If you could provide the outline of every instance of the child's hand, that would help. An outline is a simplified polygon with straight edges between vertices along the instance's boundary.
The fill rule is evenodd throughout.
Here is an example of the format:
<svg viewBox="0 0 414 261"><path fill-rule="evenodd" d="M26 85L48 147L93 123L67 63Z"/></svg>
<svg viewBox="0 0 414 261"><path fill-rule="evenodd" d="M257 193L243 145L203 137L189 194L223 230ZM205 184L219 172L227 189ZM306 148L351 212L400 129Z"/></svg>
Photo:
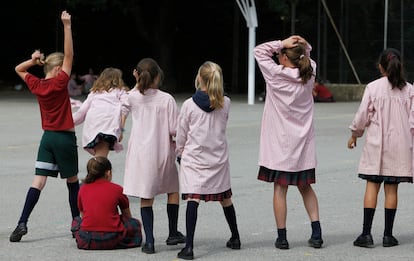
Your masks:
<svg viewBox="0 0 414 261"><path fill-rule="evenodd" d="M33 54L31 56L32 60L36 62L36 64L41 65L45 64L44 63L44 54L39 51L41 50L35 50Z"/></svg>
<svg viewBox="0 0 414 261"><path fill-rule="evenodd" d="M69 26L71 25L71 16L67 11L63 11L61 15L61 19L63 24Z"/></svg>
<svg viewBox="0 0 414 261"><path fill-rule="evenodd" d="M348 141L348 148L351 149L352 149L357 146L356 139L357 141L357 137L351 136L351 137Z"/></svg>
<svg viewBox="0 0 414 261"><path fill-rule="evenodd" d="M282 43L283 48L292 48L297 46L298 44L298 40L297 36L290 36L290 37L283 40Z"/></svg>

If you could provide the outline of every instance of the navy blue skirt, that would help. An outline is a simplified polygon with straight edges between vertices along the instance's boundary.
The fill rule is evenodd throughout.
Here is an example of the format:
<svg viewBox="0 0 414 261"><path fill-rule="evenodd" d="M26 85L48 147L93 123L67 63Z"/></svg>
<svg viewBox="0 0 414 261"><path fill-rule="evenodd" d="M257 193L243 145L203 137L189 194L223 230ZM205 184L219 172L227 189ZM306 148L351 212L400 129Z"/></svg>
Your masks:
<svg viewBox="0 0 414 261"><path fill-rule="evenodd" d="M376 183L380 183L384 182L386 184L398 184L402 182L414 183L413 182L413 178L411 177L403 177L387 176L373 175L361 174L362 173L358 174L358 177L362 179Z"/></svg>
<svg viewBox="0 0 414 261"><path fill-rule="evenodd" d="M94 140L89 143L84 147L86 148L93 149L100 141L104 141L108 143L109 145L109 150L114 150L114 146L116 141L117 141L117 137L113 136L115 135L110 135L102 133L98 133Z"/></svg>

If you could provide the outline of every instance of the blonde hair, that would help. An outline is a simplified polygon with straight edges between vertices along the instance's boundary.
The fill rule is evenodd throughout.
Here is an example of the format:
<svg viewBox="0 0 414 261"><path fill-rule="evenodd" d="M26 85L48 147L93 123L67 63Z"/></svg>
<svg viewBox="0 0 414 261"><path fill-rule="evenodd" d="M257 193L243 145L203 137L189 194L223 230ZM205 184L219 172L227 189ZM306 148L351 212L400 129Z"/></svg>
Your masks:
<svg viewBox="0 0 414 261"><path fill-rule="evenodd" d="M197 75L195 80L196 88L199 89L202 87L199 85L205 86L209 97L210 103L210 108L214 109L218 108L222 108L224 105L224 94L223 79L222 70L220 66L216 63L209 61L205 61L200 67ZM197 80L200 79L201 83Z"/></svg>
<svg viewBox="0 0 414 261"><path fill-rule="evenodd" d="M63 64L64 57L64 53L60 52L55 52L48 55L45 60L41 61L40 61L43 65L43 70L45 75L51 71L57 66L62 66Z"/></svg>
<svg viewBox="0 0 414 261"><path fill-rule="evenodd" d="M110 89L114 89L118 88L121 89L125 89L126 87L124 82L122 78L122 72L121 70L117 68L110 67L104 69L97 79L93 84L92 89L91 87L90 92L98 92L109 91Z"/></svg>

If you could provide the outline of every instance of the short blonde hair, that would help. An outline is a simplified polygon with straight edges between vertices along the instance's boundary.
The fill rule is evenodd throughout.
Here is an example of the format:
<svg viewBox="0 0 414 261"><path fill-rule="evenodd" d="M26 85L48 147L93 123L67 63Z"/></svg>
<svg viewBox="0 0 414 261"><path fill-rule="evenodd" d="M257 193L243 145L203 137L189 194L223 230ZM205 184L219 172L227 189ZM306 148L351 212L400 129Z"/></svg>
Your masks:
<svg viewBox="0 0 414 261"><path fill-rule="evenodd" d="M55 52L50 54L49 54L43 62L43 70L45 75L51 71L57 66L63 66L64 54L60 52Z"/></svg>

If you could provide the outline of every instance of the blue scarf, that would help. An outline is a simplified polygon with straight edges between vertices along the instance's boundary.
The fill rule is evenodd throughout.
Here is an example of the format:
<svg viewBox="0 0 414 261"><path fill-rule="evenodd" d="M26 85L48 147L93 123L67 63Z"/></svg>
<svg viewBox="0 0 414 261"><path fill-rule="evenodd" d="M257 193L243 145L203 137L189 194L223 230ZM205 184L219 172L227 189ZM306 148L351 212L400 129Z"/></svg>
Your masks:
<svg viewBox="0 0 414 261"><path fill-rule="evenodd" d="M199 108L206 112L212 112L214 109L210 107L210 101L209 97L207 93L200 90L197 90L192 97L193 101L196 103Z"/></svg>

